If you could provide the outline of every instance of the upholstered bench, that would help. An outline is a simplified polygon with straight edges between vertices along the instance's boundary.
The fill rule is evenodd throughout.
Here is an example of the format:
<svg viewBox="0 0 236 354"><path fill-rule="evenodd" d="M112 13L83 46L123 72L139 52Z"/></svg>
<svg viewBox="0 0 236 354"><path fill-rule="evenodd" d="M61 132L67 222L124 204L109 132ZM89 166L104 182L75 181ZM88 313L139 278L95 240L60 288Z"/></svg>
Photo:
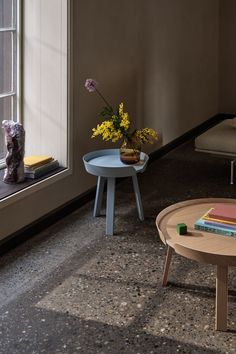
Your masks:
<svg viewBox="0 0 236 354"><path fill-rule="evenodd" d="M208 130L199 136L195 140L195 150L198 151L222 156L227 157L231 159L231 168L230 183L233 184L234 182L234 164L236 157L236 118L230 119L225 120L213 127Z"/></svg>

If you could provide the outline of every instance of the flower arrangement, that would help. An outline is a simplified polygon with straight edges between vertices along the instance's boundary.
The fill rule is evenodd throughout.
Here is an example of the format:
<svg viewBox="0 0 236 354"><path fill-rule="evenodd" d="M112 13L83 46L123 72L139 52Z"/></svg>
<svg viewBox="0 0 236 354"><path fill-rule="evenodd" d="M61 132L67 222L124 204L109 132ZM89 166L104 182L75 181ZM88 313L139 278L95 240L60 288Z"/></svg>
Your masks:
<svg viewBox="0 0 236 354"><path fill-rule="evenodd" d="M85 83L85 88L90 92L96 92L102 99L106 105L101 112L101 116L105 118L105 119L102 123L97 125L97 127L92 129L92 138L99 136L101 136L103 140L115 142L123 138L128 139L135 139L142 144L145 143L152 143L159 138L156 131L150 128L137 129L131 130L131 123L128 112L124 112L124 107L123 103L120 103L116 113L112 107L107 101L102 94L97 88L98 84L94 79L87 79Z"/></svg>

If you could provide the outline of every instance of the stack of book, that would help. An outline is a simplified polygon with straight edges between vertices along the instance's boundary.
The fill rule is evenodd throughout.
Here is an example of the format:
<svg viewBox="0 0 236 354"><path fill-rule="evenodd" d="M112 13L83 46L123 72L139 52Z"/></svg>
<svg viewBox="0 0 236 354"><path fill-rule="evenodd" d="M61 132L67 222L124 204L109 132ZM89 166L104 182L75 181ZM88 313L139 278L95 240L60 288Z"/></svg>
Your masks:
<svg viewBox="0 0 236 354"><path fill-rule="evenodd" d="M55 169L59 167L59 164L57 160L56 160L51 156L37 155L33 155L35 156L29 156L24 158L24 169L25 175L27 178L34 179L41 177Z"/></svg>
<svg viewBox="0 0 236 354"><path fill-rule="evenodd" d="M196 222L193 227L198 230L210 232L219 234L223 235L236 237L236 206L231 205L227 204L218 204L217 206L212 208L198 220Z"/></svg>

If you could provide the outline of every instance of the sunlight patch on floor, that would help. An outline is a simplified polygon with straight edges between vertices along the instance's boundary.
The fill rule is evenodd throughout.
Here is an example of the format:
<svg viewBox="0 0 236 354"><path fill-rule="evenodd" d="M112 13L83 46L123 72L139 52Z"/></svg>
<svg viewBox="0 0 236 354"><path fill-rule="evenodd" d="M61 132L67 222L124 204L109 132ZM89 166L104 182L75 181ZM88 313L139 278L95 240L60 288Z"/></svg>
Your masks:
<svg viewBox="0 0 236 354"><path fill-rule="evenodd" d="M77 316L85 320L90 320L102 322L111 325L119 326L121 327L129 325L143 310L148 299L155 291L155 289L138 288L138 292L126 285L109 281L80 276L72 276L67 279L39 302L37 303L36 307L38 307L62 313L67 313L74 316Z"/></svg>

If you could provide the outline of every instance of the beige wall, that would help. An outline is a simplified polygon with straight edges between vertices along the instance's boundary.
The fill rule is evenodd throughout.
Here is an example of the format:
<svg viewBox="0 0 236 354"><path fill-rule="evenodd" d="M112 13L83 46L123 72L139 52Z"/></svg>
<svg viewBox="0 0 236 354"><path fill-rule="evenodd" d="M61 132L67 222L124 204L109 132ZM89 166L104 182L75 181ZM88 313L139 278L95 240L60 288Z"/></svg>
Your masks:
<svg viewBox="0 0 236 354"><path fill-rule="evenodd" d="M172 140L218 112L218 9L219 2L215 0L118 0L74 0L72 15L73 55L71 59L73 84L70 99L73 103L73 113L71 117L72 130L70 138L73 154L73 167L72 174L40 190L32 190L22 199L19 195L19 200L7 206L0 204L1 234L2 238L84 192L95 184L95 178L85 173L81 158L84 153L98 148L111 146L90 138L91 128L99 122L98 113L104 105L95 93L88 93L84 88L84 80L89 77L97 79L104 94L114 107L122 100L137 126L149 126L158 130L162 139L153 149ZM8 221L10 212L13 216L13 223Z"/></svg>
<svg viewBox="0 0 236 354"><path fill-rule="evenodd" d="M236 38L236 27L235 23L236 5L236 0L220 0L220 49L219 53L220 61L220 94L219 98L220 104L220 111L224 113L229 113L236 114L236 44L235 46Z"/></svg>

